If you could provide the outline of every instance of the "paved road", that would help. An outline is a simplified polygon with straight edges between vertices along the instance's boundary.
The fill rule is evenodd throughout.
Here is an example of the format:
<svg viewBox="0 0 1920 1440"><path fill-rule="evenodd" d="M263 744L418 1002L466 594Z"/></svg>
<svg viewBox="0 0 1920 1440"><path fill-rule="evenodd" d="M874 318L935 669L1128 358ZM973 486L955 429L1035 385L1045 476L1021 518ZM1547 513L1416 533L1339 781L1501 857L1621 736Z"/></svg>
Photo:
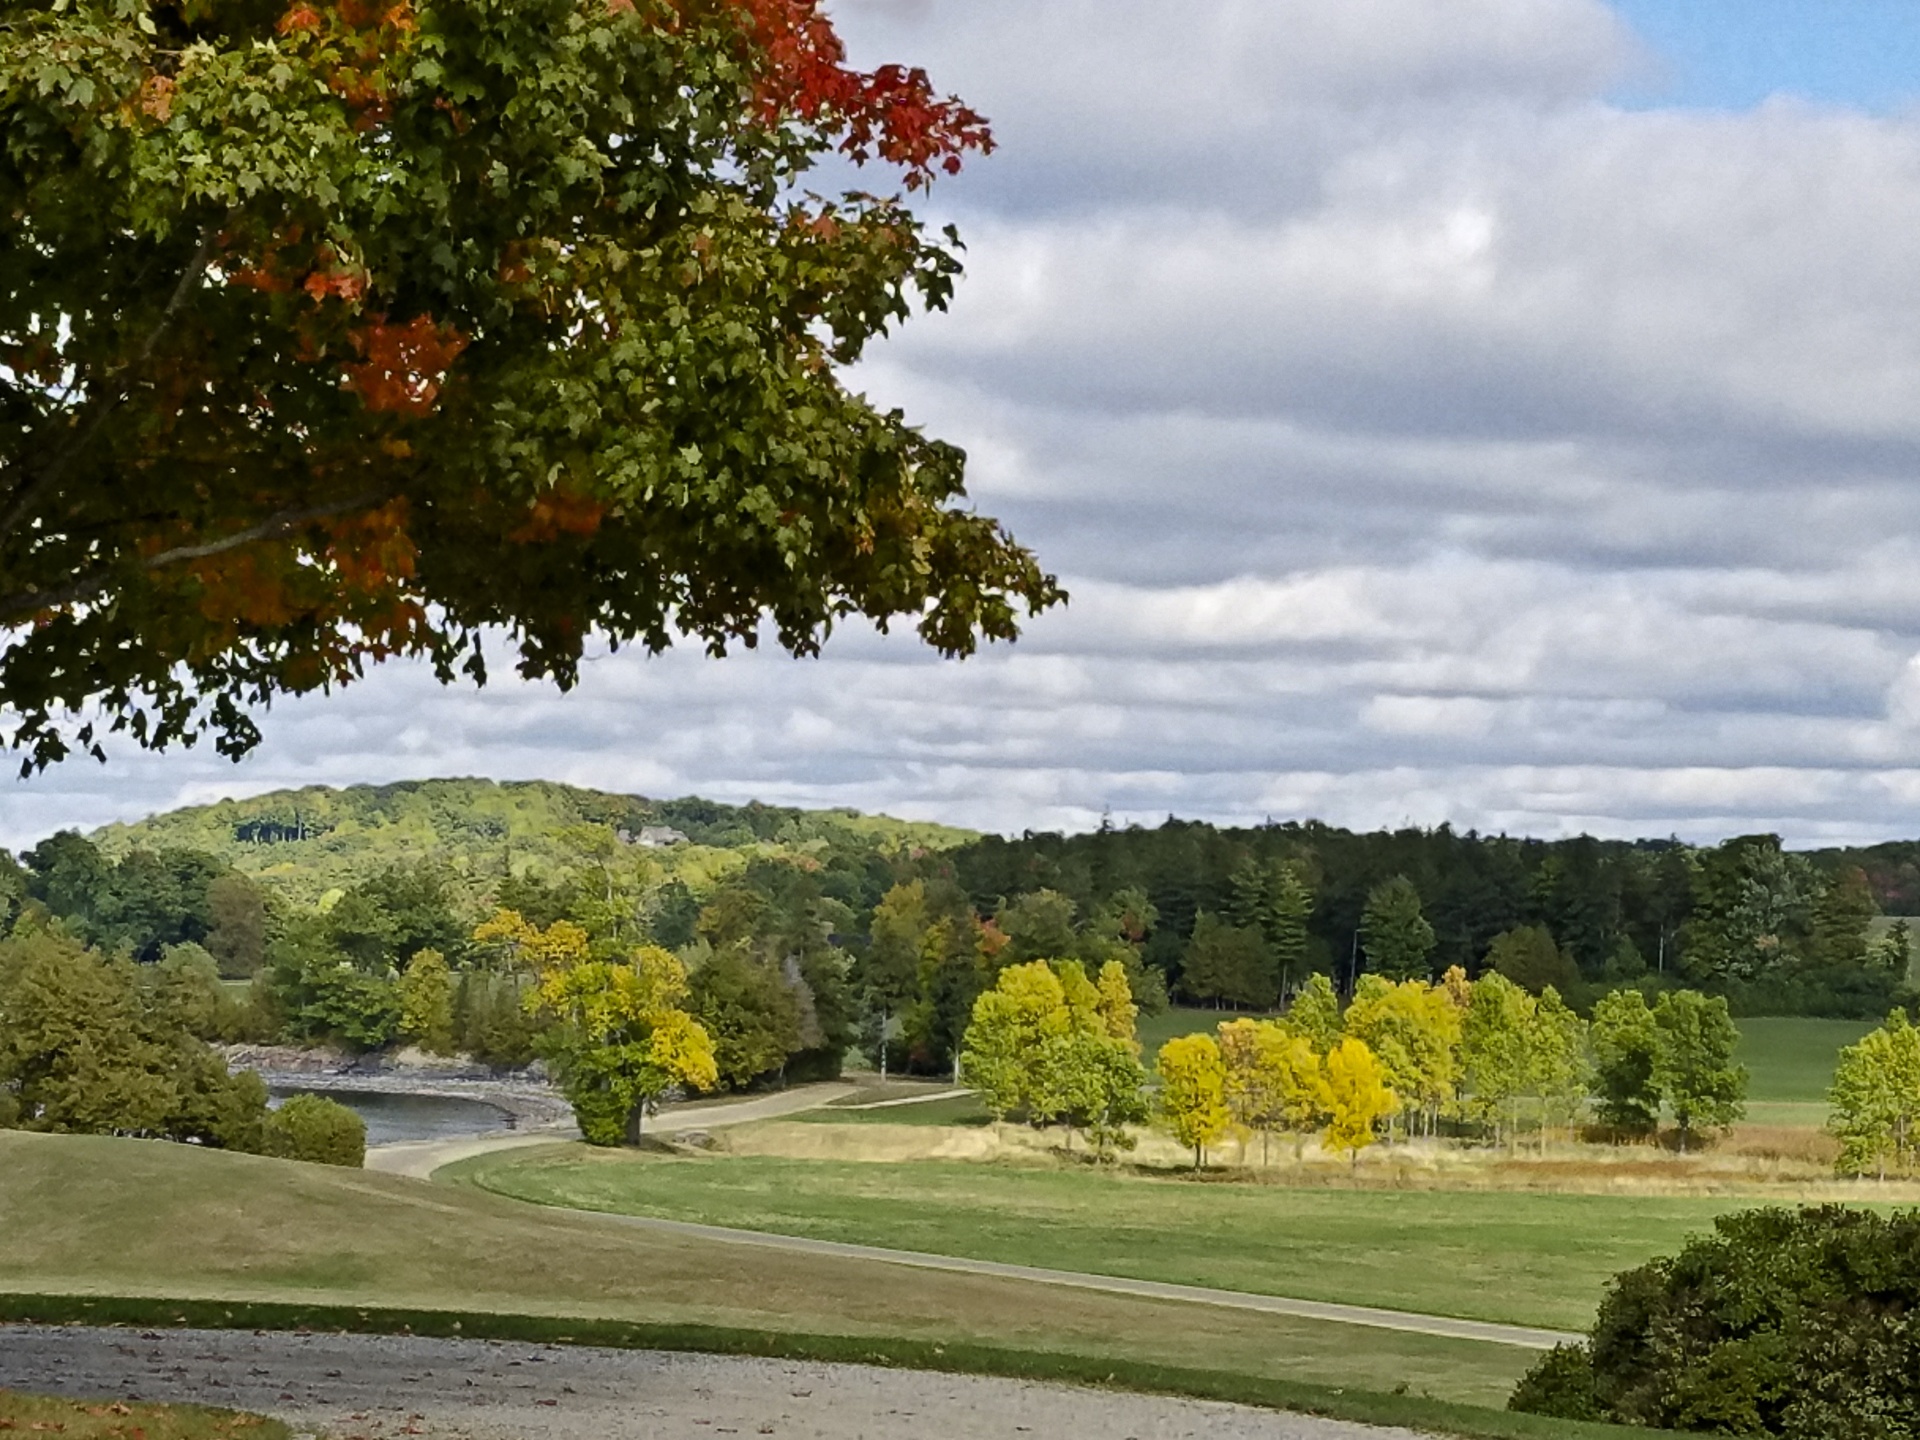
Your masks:
<svg viewBox="0 0 1920 1440"><path fill-rule="evenodd" d="M0 1387L94 1399L118 1398L208 1403L276 1415L303 1432L358 1437L429 1437L433 1440L663 1440L733 1434L779 1436L797 1440L1009 1440L1019 1434L1081 1440L1422 1440L1413 1433L1223 1404L990 1378L751 1358L403 1337L171 1330L156 1332L69 1327L0 1327Z"/></svg>
<svg viewBox="0 0 1920 1440"><path fill-rule="evenodd" d="M825 1083L806 1085L750 1099L719 1103L679 1105L660 1112L649 1124L653 1133L670 1135L777 1118L814 1109L856 1093L853 1086ZM465 1138L399 1143L370 1147L365 1168L427 1180L436 1169L479 1155L577 1137L577 1131L568 1128L513 1131Z"/></svg>

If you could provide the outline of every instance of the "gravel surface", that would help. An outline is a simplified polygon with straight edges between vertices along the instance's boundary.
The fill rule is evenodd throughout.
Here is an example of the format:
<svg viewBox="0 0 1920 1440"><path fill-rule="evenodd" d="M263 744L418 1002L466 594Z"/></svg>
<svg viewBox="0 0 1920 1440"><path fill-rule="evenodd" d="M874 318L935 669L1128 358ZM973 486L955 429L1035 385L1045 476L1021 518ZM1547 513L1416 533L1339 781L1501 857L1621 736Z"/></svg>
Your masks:
<svg viewBox="0 0 1920 1440"><path fill-rule="evenodd" d="M173 1330L160 1332L72 1327L0 1326L0 1387L78 1397L200 1402L270 1413L308 1433L339 1437L427 1436L442 1440L655 1440L735 1434L783 1436L793 1440L970 1440L1027 1435L1095 1440L1420 1440L1412 1433L1221 1404L984 1378L749 1358L417 1338Z"/></svg>

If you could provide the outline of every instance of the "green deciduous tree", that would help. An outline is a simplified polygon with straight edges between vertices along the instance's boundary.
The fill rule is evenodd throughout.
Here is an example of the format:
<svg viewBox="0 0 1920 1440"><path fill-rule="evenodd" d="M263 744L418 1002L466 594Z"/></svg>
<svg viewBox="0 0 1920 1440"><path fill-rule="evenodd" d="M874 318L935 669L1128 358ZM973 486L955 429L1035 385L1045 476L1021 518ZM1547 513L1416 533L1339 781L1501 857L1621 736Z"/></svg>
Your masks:
<svg viewBox="0 0 1920 1440"><path fill-rule="evenodd" d="M1308 1040L1318 1054L1324 1054L1337 1042L1343 1032L1343 1021L1339 1001L1329 977L1315 972L1294 996L1286 1016L1290 1028Z"/></svg>
<svg viewBox="0 0 1920 1440"><path fill-rule="evenodd" d="M1595 1004L1590 1033L1594 1064L1594 1092L1600 1122L1621 1130L1649 1134L1658 1128L1662 1101L1655 1077L1660 1035L1651 1010L1638 990L1619 990L1605 995Z"/></svg>
<svg viewBox="0 0 1920 1440"><path fill-rule="evenodd" d="M211 725L232 753L258 739L246 707L271 695L344 684L391 654L424 655L443 679L482 675L481 632L510 634L518 671L572 685L590 636L659 649L684 634L715 650L766 634L804 654L843 616L904 619L944 653L1014 634L1019 614L1055 603L1059 589L995 523L964 506L962 454L846 388L839 371L916 305L944 306L958 270L956 238L930 238L904 202L858 191L823 200L803 193L808 168L834 152L902 167L912 187L989 142L983 121L905 66L854 72L815 2L616 0L219 5L81 2L21 10L0 35L1 356L8 376L0 473L0 697L34 763L99 743L99 725L65 717L97 706L142 744L164 744Z"/></svg>
<svg viewBox="0 0 1920 1440"><path fill-rule="evenodd" d="M1504 1127L1510 1144L1518 1138L1520 1099L1526 1094L1530 1071L1529 1044L1536 1004L1530 995L1496 971L1474 982L1463 1020L1461 1058L1469 1099L1468 1112L1493 1128L1497 1142Z"/></svg>
<svg viewBox="0 0 1920 1440"><path fill-rule="evenodd" d="M1436 944L1435 932L1423 913L1419 893L1405 876L1396 876L1370 890L1360 925L1361 944L1370 970L1391 979L1431 979L1430 957Z"/></svg>
<svg viewBox="0 0 1920 1440"><path fill-rule="evenodd" d="M1904 1009L1894 1009L1886 1024L1841 1051L1829 1093L1831 1113L1828 1129L1841 1140L1843 1149L1836 1166L1842 1174L1876 1174L1884 1181L1890 1162L1896 1170L1908 1170L1920 1141L1920 1031L1911 1024Z"/></svg>
<svg viewBox="0 0 1920 1440"><path fill-rule="evenodd" d="M1652 1013L1659 1036L1654 1079L1678 1125L1683 1151L1696 1130L1721 1128L1735 1122L1743 1114L1748 1072L1733 1059L1738 1036L1724 997L1709 997L1694 991L1677 991L1660 996Z"/></svg>

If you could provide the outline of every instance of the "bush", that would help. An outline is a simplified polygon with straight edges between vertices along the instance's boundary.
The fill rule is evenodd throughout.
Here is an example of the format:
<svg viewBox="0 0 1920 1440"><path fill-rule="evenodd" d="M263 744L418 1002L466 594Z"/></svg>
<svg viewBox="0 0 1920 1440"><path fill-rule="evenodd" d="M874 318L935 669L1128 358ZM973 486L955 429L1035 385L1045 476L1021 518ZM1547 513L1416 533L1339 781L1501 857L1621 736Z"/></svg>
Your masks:
<svg viewBox="0 0 1920 1440"><path fill-rule="evenodd" d="M1555 1347L1523 1377L1507 1404L1509 1410L1571 1420L1596 1421L1605 1418L1596 1394L1594 1374L1588 1350L1585 1345L1562 1345Z"/></svg>
<svg viewBox="0 0 1920 1440"><path fill-rule="evenodd" d="M266 1123L265 1152L281 1158L358 1168L364 1165L366 1145L365 1123L359 1115L341 1103L316 1095L295 1095L269 1114Z"/></svg>
<svg viewBox="0 0 1920 1440"><path fill-rule="evenodd" d="M1617 1275L1603 1301L1585 1351L1559 1349L1541 1360L1515 1391L1509 1408L1568 1418L1594 1418L1650 1427L1796 1440L1920 1440L1920 1211L1886 1216L1836 1205L1804 1210L1765 1209L1719 1218L1714 1235L1694 1240L1677 1256ZM1590 1367L1590 1391L1582 1392L1581 1360ZM1591 1393L1593 1411L1579 1412L1582 1393Z"/></svg>

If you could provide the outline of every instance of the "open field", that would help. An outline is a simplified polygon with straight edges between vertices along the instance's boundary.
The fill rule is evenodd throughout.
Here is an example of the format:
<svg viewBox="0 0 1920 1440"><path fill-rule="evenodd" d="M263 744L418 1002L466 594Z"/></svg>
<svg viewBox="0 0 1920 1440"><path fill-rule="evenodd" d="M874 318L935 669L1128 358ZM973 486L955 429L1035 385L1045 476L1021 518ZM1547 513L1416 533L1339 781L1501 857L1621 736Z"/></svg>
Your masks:
<svg viewBox="0 0 1920 1440"><path fill-rule="evenodd" d="M1137 1021L1137 1033L1142 1049L1142 1061L1151 1069L1161 1048L1170 1038L1193 1033L1214 1033L1219 1024L1241 1017L1241 1012L1180 1006L1173 1006L1157 1015L1140 1015Z"/></svg>
<svg viewBox="0 0 1920 1440"><path fill-rule="evenodd" d="M1749 1097L1752 1102L1825 1102L1839 1051L1876 1027L1873 1022L1798 1018L1744 1018L1737 1021L1741 1037L1736 1057L1750 1072ZM1814 1124L1824 1122L1824 1107Z"/></svg>
<svg viewBox="0 0 1920 1440"><path fill-rule="evenodd" d="M1517 1348L1036 1285L1029 1282L913 1270L639 1232L588 1215L538 1209L473 1189L152 1142L0 1132L1 1292L246 1300L633 1321L655 1326L703 1326L846 1345L845 1359L896 1346L982 1346L1033 1357L1068 1356L1097 1365L1179 1367L1384 1394L1392 1391L1497 1407L1533 1356Z"/></svg>
<svg viewBox="0 0 1920 1440"><path fill-rule="evenodd" d="M441 1175L532 1201L1024 1264L1563 1329L1586 1327L1606 1279L1710 1227L1712 1217L1752 1200L1228 1185L1072 1168L931 1162L879 1165L748 1156L683 1159L570 1147L516 1151L464 1162Z"/></svg>
<svg viewBox="0 0 1920 1440"><path fill-rule="evenodd" d="M288 1440L289 1432L282 1423L256 1415L184 1405L130 1404L108 1399L82 1400L31 1395L0 1389L0 1430L35 1433L57 1433L69 1440L234 1440Z"/></svg>

